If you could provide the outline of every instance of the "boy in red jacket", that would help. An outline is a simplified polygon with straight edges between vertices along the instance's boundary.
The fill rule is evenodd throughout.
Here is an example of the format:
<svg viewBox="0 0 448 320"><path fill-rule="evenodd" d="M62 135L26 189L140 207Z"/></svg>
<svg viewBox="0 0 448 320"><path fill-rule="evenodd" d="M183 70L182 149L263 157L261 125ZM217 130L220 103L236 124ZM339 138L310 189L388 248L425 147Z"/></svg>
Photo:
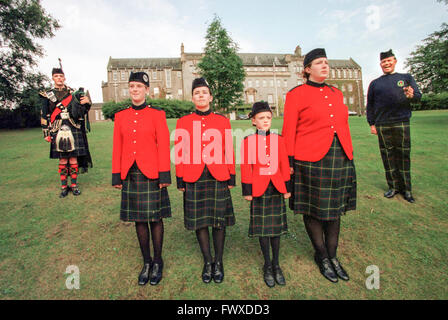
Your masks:
<svg viewBox="0 0 448 320"><path fill-rule="evenodd" d="M282 137L275 133L271 133L272 111L267 102L256 102L253 106L249 116L257 130L254 134L248 136L243 140L241 148L241 175L243 195L246 200L251 201L249 235L251 237L259 237L260 246L265 260L264 269L264 281L268 287L273 287L276 281L279 285L286 285L279 263L280 236L287 232L287 225L286 208L284 199L290 198L291 194L289 190L290 170L286 149ZM273 261L270 260L270 247L272 247Z"/></svg>

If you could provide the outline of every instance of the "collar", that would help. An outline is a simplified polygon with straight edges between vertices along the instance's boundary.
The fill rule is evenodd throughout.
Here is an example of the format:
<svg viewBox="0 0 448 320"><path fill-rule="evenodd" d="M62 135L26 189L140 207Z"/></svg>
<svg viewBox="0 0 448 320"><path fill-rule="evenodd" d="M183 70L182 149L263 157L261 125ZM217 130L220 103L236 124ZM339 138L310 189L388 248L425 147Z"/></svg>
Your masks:
<svg viewBox="0 0 448 320"><path fill-rule="evenodd" d="M262 130L258 130L257 128L256 133L258 135L266 136L270 135L270 130L266 131Z"/></svg>
<svg viewBox="0 0 448 320"><path fill-rule="evenodd" d="M208 111L204 112L203 112L197 109L195 109L195 113L200 116L206 116L211 114L212 113L211 108Z"/></svg>
<svg viewBox="0 0 448 320"><path fill-rule="evenodd" d="M145 102L142 104L137 106L133 104L132 103L132 108L135 110L141 110L145 108L146 106L146 102Z"/></svg>
<svg viewBox="0 0 448 320"><path fill-rule="evenodd" d="M310 80L307 80L306 84L314 87L318 87L320 88L326 86L328 85L324 82L325 83L317 83Z"/></svg>

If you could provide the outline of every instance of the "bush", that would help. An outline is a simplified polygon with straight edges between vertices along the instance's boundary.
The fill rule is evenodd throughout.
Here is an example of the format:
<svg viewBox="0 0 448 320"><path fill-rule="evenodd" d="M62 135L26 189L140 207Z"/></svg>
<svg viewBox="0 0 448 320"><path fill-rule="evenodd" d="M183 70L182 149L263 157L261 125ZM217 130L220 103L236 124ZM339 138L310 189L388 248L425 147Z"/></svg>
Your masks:
<svg viewBox="0 0 448 320"><path fill-rule="evenodd" d="M162 109L166 114L166 118L179 118L194 111L194 105L192 102L188 101L169 99L147 99L147 103L155 107ZM131 99L127 99L120 102L108 102L103 105L102 110L104 115L106 119L110 119L114 120L114 116L116 112L123 110L131 106L132 104Z"/></svg>
<svg viewBox="0 0 448 320"><path fill-rule="evenodd" d="M434 94L424 94L420 102L412 104L412 110L416 111L421 110L429 110L448 109L448 92L442 92L444 93Z"/></svg>

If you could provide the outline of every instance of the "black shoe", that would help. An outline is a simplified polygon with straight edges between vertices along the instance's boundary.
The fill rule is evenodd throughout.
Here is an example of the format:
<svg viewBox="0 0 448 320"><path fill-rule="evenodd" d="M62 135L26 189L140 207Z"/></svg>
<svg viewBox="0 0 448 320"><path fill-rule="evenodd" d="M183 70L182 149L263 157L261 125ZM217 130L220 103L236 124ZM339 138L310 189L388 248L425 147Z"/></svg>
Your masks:
<svg viewBox="0 0 448 320"><path fill-rule="evenodd" d="M215 262L213 266L213 279L215 283L220 283L223 281L224 277L224 270L222 262Z"/></svg>
<svg viewBox="0 0 448 320"><path fill-rule="evenodd" d="M70 187L65 187L67 188L62 188L62 190L59 196L61 198L65 198L68 194L70 190Z"/></svg>
<svg viewBox="0 0 448 320"><path fill-rule="evenodd" d="M72 186L71 189L74 196L78 196L82 193L81 192L78 186Z"/></svg>
<svg viewBox="0 0 448 320"><path fill-rule="evenodd" d="M271 265L267 265L266 267L265 265L263 269L264 273L264 280L267 286L271 288L275 286L274 274L273 269Z"/></svg>
<svg viewBox="0 0 448 320"><path fill-rule="evenodd" d="M138 284L140 285L144 285L148 282L151 269L151 263L145 263L139 275L138 280Z"/></svg>
<svg viewBox="0 0 448 320"><path fill-rule="evenodd" d="M279 265L274 265L273 268L275 278L275 282L279 285L286 285L286 282L281 269Z"/></svg>
<svg viewBox="0 0 448 320"><path fill-rule="evenodd" d="M329 258L320 259L316 254L315 256L315 261L318 266L321 273L325 278L334 283L338 282L338 278L332 266Z"/></svg>
<svg viewBox="0 0 448 320"><path fill-rule="evenodd" d="M407 191L403 193L403 196L405 200L411 203L414 203L415 201L415 199L413 197L411 192L409 191Z"/></svg>
<svg viewBox="0 0 448 320"><path fill-rule="evenodd" d="M384 192L384 197L389 198L393 198L396 194L400 193L394 189L389 189L385 194Z"/></svg>
<svg viewBox="0 0 448 320"><path fill-rule="evenodd" d="M202 281L205 283L210 283L212 279L212 264L211 262L207 262L203 264L205 265L204 266L202 272Z"/></svg>
<svg viewBox="0 0 448 320"><path fill-rule="evenodd" d="M336 257L331 259L330 260L334 269L336 273L339 278L345 281L349 281L349 277L346 271L345 271L340 263Z"/></svg>
<svg viewBox="0 0 448 320"><path fill-rule="evenodd" d="M163 267L163 263L153 263L152 268L150 275L150 284L152 285L156 285L161 281L162 277Z"/></svg>

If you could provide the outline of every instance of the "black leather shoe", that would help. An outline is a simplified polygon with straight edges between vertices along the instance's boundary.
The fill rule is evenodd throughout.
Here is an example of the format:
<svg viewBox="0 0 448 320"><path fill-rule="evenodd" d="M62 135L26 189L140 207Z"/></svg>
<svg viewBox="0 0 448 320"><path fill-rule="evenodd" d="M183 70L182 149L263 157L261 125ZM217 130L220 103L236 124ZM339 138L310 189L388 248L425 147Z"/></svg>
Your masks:
<svg viewBox="0 0 448 320"><path fill-rule="evenodd" d="M65 198L68 194L70 190L70 187L65 187L67 188L62 188L61 192L59 196L61 198Z"/></svg>
<svg viewBox="0 0 448 320"><path fill-rule="evenodd" d="M279 265L274 265L273 268L274 273L275 281L278 285L286 285L286 282L281 269Z"/></svg>
<svg viewBox="0 0 448 320"><path fill-rule="evenodd" d="M405 200L411 203L414 203L415 201L415 199L413 197L411 192L409 191L405 191L407 192L404 192L403 196Z"/></svg>
<svg viewBox="0 0 448 320"><path fill-rule="evenodd" d="M81 192L78 186L75 186L71 187L72 192L74 196L78 196L82 193Z"/></svg>
<svg viewBox="0 0 448 320"><path fill-rule="evenodd" d="M336 257L331 259L330 260L334 269L336 273L339 278L345 281L349 281L349 277L347 273L343 268L337 258Z"/></svg>
<svg viewBox="0 0 448 320"><path fill-rule="evenodd" d="M204 266L202 272L202 281L205 283L210 283L212 279L212 264L211 262L207 262L203 264L205 265Z"/></svg>
<svg viewBox="0 0 448 320"><path fill-rule="evenodd" d="M319 259L316 254L315 257L315 261L318 266L321 273L325 278L334 283L338 282L338 278L333 268L329 258Z"/></svg>
<svg viewBox="0 0 448 320"><path fill-rule="evenodd" d="M384 192L384 197L389 198L393 198L396 194L400 193L394 189L389 189L385 194Z"/></svg>
<svg viewBox="0 0 448 320"><path fill-rule="evenodd" d="M266 267L265 265L263 269L264 273L264 282L265 282L267 286L271 288L275 286L275 282L273 269L271 265L267 265Z"/></svg>
<svg viewBox="0 0 448 320"><path fill-rule="evenodd" d="M150 275L150 284L152 285L156 285L161 281L162 277L163 267L163 263L153 263L152 268Z"/></svg>
<svg viewBox="0 0 448 320"><path fill-rule="evenodd" d="M138 284L140 285L144 285L148 282L151 269L151 263L145 263L139 275L138 280Z"/></svg>
<svg viewBox="0 0 448 320"><path fill-rule="evenodd" d="M213 266L213 279L215 283L220 283L223 281L224 277L224 270L222 262L215 262Z"/></svg>

